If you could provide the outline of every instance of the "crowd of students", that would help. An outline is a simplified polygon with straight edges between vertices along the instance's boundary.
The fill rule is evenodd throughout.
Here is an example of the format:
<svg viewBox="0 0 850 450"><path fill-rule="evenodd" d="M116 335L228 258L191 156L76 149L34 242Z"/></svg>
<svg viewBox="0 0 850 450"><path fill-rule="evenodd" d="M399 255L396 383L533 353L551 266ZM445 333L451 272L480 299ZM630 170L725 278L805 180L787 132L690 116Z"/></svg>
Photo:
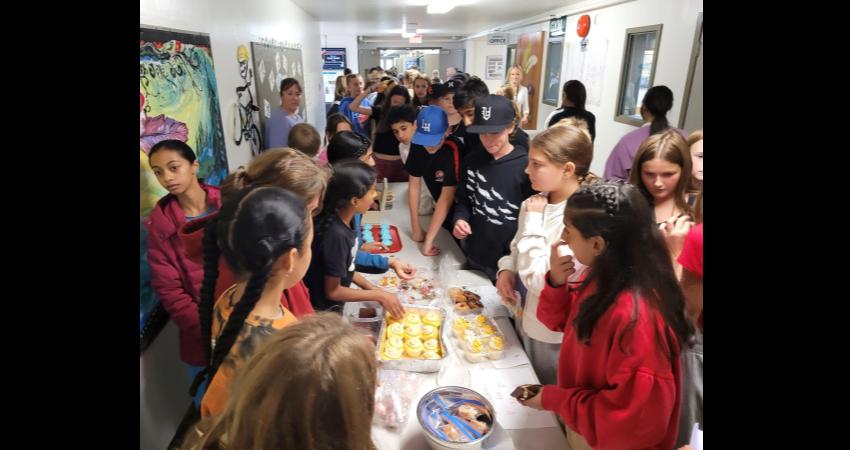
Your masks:
<svg viewBox="0 0 850 450"><path fill-rule="evenodd" d="M528 122L528 91L514 67L499 94L491 94L482 79L452 69L442 84L413 69L401 74L375 67L367 71L368 82L353 72L337 79L337 98L328 114L324 135L297 115L302 87L292 78L280 82L281 105L274 110L264 140L270 147L226 179L220 188L202 183L194 151L179 140L162 140L147 154L158 181L168 191L147 219L152 284L180 331L180 354L193 381L191 393L203 419L188 436L184 449L260 448L374 448L369 434L376 369L371 343L339 318L344 302L377 301L395 318L405 313L397 296L370 283L359 271L393 271L401 278L412 279L416 269L399 259L369 253L383 244L361 242L360 221L376 200L376 180L407 181L412 236L424 256L439 255L435 240L441 227L453 235L466 257L466 268L484 272L514 312L516 330L544 389L524 405L558 413L572 448L672 449L688 442L692 425L702 420L702 130L690 134L670 126L665 116L673 104L672 92L664 85L650 88L639 109L647 125L623 136L606 161L604 178L590 172L597 128L594 115L585 109L586 90L578 79L564 83L561 107L545 120L547 128L531 139L520 127ZM422 227L419 216L432 205L430 226ZM309 419L321 411L322 421Z"/></svg>

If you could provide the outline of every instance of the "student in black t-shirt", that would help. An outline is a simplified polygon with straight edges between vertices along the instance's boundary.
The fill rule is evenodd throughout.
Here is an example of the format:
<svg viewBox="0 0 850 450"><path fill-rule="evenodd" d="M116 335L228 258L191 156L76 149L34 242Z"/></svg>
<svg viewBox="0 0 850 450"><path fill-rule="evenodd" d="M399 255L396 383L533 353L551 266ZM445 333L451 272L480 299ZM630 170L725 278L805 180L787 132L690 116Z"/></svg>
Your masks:
<svg viewBox="0 0 850 450"><path fill-rule="evenodd" d="M355 257L357 250L357 234L359 230L352 229L352 224L355 214L367 212L377 196L375 185L376 175L374 169L362 161L351 159L333 163L333 175L328 185L321 214L316 220L315 233L316 237L312 244L313 257L305 279L310 292L311 302L317 311L334 309L341 310L341 306L338 302L361 301L377 301L397 319L402 319L403 309L396 295L382 290L368 281L360 274L355 271ZM353 289L349 287L352 282L362 289Z"/></svg>
<svg viewBox="0 0 850 450"><path fill-rule="evenodd" d="M450 231L462 144L450 135L446 113L439 106L428 106L420 111L416 120L416 130L405 166L409 174L408 197L413 238L417 242L425 242L420 251L426 256L439 255L440 249L433 243L441 226ZM423 231L419 221L420 178L424 178L425 183L436 202L434 213L427 231Z"/></svg>
<svg viewBox="0 0 850 450"><path fill-rule="evenodd" d="M461 86L461 82L452 80L442 84L432 84L429 88L429 94L430 104L441 107L446 114L450 130L450 134L459 139L461 143L464 143L464 139L466 135L465 126L461 116L454 107L453 98L456 92Z"/></svg>

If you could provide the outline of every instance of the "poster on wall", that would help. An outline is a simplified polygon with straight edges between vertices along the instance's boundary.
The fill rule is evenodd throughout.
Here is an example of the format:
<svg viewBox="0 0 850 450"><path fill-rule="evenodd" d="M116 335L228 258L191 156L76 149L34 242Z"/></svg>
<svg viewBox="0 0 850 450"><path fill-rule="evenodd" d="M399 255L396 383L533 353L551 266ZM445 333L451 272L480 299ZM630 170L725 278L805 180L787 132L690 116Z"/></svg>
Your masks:
<svg viewBox="0 0 850 450"><path fill-rule="evenodd" d="M280 108L281 97L280 92L280 86L282 81L287 78L295 78L299 83L303 91L305 90L304 75L301 50L263 43L251 42L251 48L253 59L257 100L260 111L261 129L265 135L266 126L271 116L273 108ZM296 113L306 119L306 98L302 94L301 105Z"/></svg>
<svg viewBox="0 0 850 450"><path fill-rule="evenodd" d="M344 70L346 67L346 48L322 48L321 51L323 62L323 70Z"/></svg>
<svg viewBox="0 0 850 450"><path fill-rule="evenodd" d="M157 310L159 301L150 283L150 269L147 263L147 236L143 221L150 213L158 200L167 193L160 185L151 170L147 155L152 146L163 140L176 139L186 142L196 153L199 166L198 176L211 185L219 185L228 173L228 169L217 87L209 38L206 34L141 26L140 31L140 275L140 333L144 330L152 312Z"/></svg>
<svg viewBox="0 0 850 450"><path fill-rule="evenodd" d="M337 77L342 76L344 72L341 70L325 70L322 72L323 82L323 89L324 93L325 103L332 103L335 101L336 91L336 81Z"/></svg>
<svg viewBox="0 0 850 450"><path fill-rule="evenodd" d="M586 46L583 50L579 42L571 42L566 44L566 73L565 80L579 79L585 85L587 92L586 106L601 106L602 92L608 45L608 39L594 39L588 41Z"/></svg>
<svg viewBox="0 0 850 450"><path fill-rule="evenodd" d="M541 93L540 87L543 55L543 49L545 33L544 31L521 34L517 45L516 64L518 64L523 71L522 83L528 90L528 98L529 110L528 123L522 128L532 130L537 128L537 113L539 100Z"/></svg>
<svg viewBox="0 0 850 450"><path fill-rule="evenodd" d="M500 80L504 78L505 70L505 60L504 56L498 55L491 55L486 57L486 80Z"/></svg>

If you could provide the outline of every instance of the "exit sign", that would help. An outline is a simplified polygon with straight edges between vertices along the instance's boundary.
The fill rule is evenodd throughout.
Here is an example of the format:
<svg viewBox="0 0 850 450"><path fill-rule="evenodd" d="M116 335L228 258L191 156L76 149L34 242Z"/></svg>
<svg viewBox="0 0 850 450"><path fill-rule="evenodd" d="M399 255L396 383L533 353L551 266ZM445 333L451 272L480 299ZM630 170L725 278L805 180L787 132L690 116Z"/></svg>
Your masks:
<svg viewBox="0 0 850 450"><path fill-rule="evenodd" d="M566 20L567 16L563 16L556 19L551 19L549 23L549 29L550 37L564 36L566 28Z"/></svg>

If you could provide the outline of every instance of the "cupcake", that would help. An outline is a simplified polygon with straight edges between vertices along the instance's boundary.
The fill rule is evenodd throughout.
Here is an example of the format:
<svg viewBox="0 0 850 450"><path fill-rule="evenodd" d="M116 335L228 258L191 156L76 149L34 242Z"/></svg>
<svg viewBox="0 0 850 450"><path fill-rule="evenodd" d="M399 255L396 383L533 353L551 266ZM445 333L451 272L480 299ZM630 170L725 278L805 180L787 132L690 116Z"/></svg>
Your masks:
<svg viewBox="0 0 850 450"><path fill-rule="evenodd" d="M401 359L403 352L402 348L394 347L386 345L383 353L384 359L389 360L397 360Z"/></svg>
<svg viewBox="0 0 850 450"><path fill-rule="evenodd" d="M416 338L420 338L422 335L422 326L417 324L418 325L409 325L404 328L404 337L407 339Z"/></svg>
<svg viewBox="0 0 850 450"><path fill-rule="evenodd" d="M393 323L387 327L387 337L403 337L405 331L404 324L397 322Z"/></svg>
<svg viewBox="0 0 850 450"><path fill-rule="evenodd" d="M483 352L483 345L481 341L475 338L470 344L469 342L468 348L465 354L467 360L472 363L476 363L481 361L483 357L482 350Z"/></svg>
<svg viewBox="0 0 850 450"><path fill-rule="evenodd" d="M430 311L424 316L423 323L427 325L431 325L435 327L440 327L440 315L434 311Z"/></svg>
<svg viewBox="0 0 850 450"><path fill-rule="evenodd" d="M438 335L438 328L434 326L430 325L422 325L422 333L421 339L426 340L435 339Z"/></svg>
<svg viewBox="0 0 850 450"><path fill-rule="evenodd" d="M502 358L504 351L504 341L502 337L497 335L490 338L488 345L488 358L493 359L498 359Z"/></svg>
<svg viewBox="0 0 850 450"><path fill-rule="evenodd" d="M463 332L471 327L471 325L468 320L462 317L458 317L460 318L455 319L453 323L453 330L458 338L462 338Z"/></svg>
<svg viewBox="0 0 850 450"><path fill-rule="evenodd" d="M487 319L485 316L481 315L477 315L474 319L474 323L479 327L483 326L487 324Z"/></svg>
<svg viewBox="0 0 850 450"><path fill-rule="evenodd" d="M418 358L421 354L424 347L420 339L415 337L407 339L404 345L404 350L405 354L411 358Z"/></svg>
<svg viewBox="0 0 850 450"><path fill-rule="evenodd" d="M496 331L494 327L491 325L484 325L479 328L479 334L480 334L484 337L489 337L494 335Z"/></svg>
<svg viewBox="0 0 850 450"><path fill-rule="evenodd" d="M460 335L460 339L464 342L469 343L473 341L471 340L477 339L477 335L476 334L473 330L469 329L463 331L461 337Z"/></svg>
<svg viewBox="0 0 850 450"><path fill-rule="evenodd" d="M440 359L441 357L437 351L431 350L426 350L423 354L423 358L433 360Z"/></svg>
<svg viewBox="0 0 850 450"><path fill-rule="evenodd" d="M418 313L412 312L408 312L410 313L405 314L405 324L408 325L421 325L422 321L420 316Z"/></svg>
<svg viewBox="0 0 850 450"><path fill-rule="evenodd" d="M424 347L426 351L438 351L439 349L439 343L437 339L429 339L424 342Z"/></svg>
<svg viewBox="0 0 850 450"><path fill-rule="evenodd" d="M403 348L404 343L402 338L397 336L388 337L386 345L391 347L395 347L400 349Z"/></svg>

